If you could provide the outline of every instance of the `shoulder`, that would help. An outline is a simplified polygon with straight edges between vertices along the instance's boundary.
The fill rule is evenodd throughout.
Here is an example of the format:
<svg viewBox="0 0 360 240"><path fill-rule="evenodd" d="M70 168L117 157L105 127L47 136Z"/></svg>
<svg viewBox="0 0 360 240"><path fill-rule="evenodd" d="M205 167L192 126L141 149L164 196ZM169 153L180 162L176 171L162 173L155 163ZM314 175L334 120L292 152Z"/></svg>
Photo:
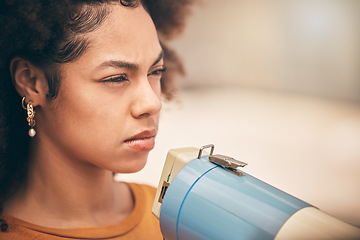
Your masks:
<svg viewBox="0 0 360 240"><path fill-rule="evenodd" d="M134 201L135 203L135 207L132 214L129 219L136 216L138 219L138 224L134 232L138 232L139 236L143 236L144 232L146 232L149 238L147 239L162 239L159 223L158 219L152 213L152 208L156 192L156 188L148 185L143 184L129 183L129 186L133 194Z"/></svg>
<svg viewBox="0 0 360 240"><path fill-rule="evenodd" d="M156 192L156 188L152 186L144 184L130 183L128 183L129 186L133 195L133 196L136 206L139 202L142 205L146 204L146 208L152 208L152 206L155 196Z"/></svg>
<svg viewBox="0 0 360 240"><path fill-rule="evenodd" d="M0 232L0 240L7 239L21 240L22 239L37 239L41 240L44 238L39 238L37 233L26 227L27 226L26 222L24 222L21 220L8 215L2 215L1 218L1 225L2 230Z"/></svg>

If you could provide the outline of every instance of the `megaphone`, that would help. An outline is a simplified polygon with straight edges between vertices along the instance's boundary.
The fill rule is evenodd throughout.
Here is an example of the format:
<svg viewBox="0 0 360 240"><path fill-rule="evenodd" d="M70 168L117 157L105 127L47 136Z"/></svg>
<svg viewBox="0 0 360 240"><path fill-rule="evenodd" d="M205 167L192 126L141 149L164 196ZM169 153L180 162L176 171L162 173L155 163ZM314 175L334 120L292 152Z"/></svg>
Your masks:
<svg viewBox="0 0 360 240"><path fill-rule="evenodd" d="M159 218L160 226L164 239L168 240L227 239L225 240L256 239L262 240L273 239L279 240L284 239L360 239L360 229L329 215L315 207L260 180L241 170L239 170L248 164L224 155L214 154L214 145L210 144L199 148L185 148L173 149L168 152L154 201L152 210L154 215ZM210 148L210 153L205 151Z"/></svg>

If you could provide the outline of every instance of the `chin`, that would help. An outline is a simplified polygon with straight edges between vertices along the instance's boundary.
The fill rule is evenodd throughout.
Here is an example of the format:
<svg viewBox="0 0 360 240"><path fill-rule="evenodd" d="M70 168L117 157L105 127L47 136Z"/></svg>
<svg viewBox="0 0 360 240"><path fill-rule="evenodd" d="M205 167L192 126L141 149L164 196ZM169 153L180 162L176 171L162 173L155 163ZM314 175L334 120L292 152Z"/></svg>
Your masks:
<svg viewBox="0 0 360 240"><path fill-rule="evenodd" d="M113 172L120 173L134 173L139 171L143 169L145 166L147 162L147 157L144 159L139 159L127 162L114 170Z"/></svg>

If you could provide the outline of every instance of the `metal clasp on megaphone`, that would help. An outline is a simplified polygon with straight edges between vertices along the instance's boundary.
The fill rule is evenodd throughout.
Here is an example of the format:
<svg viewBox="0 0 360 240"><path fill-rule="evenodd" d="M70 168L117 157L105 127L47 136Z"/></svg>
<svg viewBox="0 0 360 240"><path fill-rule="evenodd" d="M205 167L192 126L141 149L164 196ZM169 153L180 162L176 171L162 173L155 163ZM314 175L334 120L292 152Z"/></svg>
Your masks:
<svg viewBox="0 0 360 240"><path fill-rule="evenodd" d="M217 154L213 155L214 150L214 146L213 144L209 144L209 145L202 146L199 151L198 158L199 160L200 158L203 150L207 148L211 148L209 158L210 162L211 162L218 165L222 167L228 171L238 176L242 176L246 175L237 168L242 167L246 167L247 163L234 159L234 158L223 155Z"/></svg>

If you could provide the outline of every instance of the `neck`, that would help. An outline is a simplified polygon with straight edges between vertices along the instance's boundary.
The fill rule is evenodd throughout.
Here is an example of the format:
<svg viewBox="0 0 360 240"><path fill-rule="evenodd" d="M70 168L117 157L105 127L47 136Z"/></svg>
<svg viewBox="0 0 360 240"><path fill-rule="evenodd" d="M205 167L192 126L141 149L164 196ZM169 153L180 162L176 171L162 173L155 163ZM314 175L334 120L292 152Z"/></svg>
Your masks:
<svg viewBox="0 0 360 240"><path fill-rule="evenodd" d="M133 205L131 193L126 184L114 182L112 172L79 160L75 159L64 158L62 153L60 153L50 146L44 147L40 148L35 148L31 155L27 184L15 195L7 209L6 213L33 223L44 226L61 228L90 227L109 225L120 221L126 218L131 212Z"/></svg>

